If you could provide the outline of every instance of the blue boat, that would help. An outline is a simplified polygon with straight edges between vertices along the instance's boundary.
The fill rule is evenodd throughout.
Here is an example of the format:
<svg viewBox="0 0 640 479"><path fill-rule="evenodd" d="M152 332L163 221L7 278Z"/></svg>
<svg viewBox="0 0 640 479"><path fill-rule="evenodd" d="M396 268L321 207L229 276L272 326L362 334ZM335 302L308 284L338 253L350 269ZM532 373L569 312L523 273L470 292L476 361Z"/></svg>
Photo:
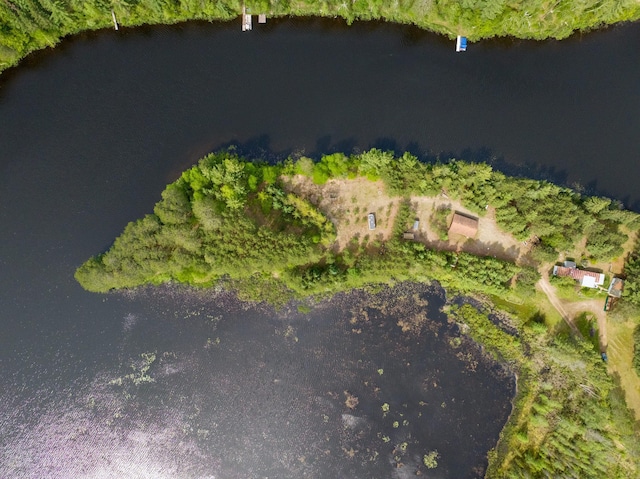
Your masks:
<svg viewBox="0 0 640 479"><path fill-rule="evenodd" d="M467 45L467 38L459 35L457 36L456 45L456 52L462 52L466 51Z"/></svg>

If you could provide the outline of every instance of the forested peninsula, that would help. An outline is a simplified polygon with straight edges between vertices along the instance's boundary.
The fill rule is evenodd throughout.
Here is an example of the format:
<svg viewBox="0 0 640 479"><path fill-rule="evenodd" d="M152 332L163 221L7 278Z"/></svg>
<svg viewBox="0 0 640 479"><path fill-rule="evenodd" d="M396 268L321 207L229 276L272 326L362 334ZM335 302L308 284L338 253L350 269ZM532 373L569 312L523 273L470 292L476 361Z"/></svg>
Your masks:
<svg viewBox="0 0 640 479"><path fill-rule="evenodd" d="M495 449L490 452L487 478L532 477L631 478L640 475L640 448L631 408L640 413L637 402L638 376L631 366L634 350L632 333L640 320L640 261L634 249L640 217L609 198L589 197L547 182L508 177L486 165L454 161L426 165L407 153L401 156L375 149L358 155L331 154L316 161L303 157L276 165L242 159L231 150L208 155L165 189L152 214L129 224L109 250L87 261L76 271L76 278L87 290L100 292L175 281L198 287L222 286L236 290L241 298L281 304L292 299L309 304L335 292L403 281L438 282L446 288L449 297L475 297L472 303L449 301L447 313L469 335L515 375L518 387L512 414ZM549 277L553 264L562 260L572 260L591 270L606 271L607 278L626 275L624 295L606 319L601 311L607 289L580 288L572 278ZM600 360L607 329L622 346L610 351L609 365ZM478 222L476 231L464 221L457 230L452 227L458 215ZM403 330L421 326L398 323Z"/></svg>
<svg viewBox="0 0 640 479"><path fill-rule="evenodd" d="M349 2L339 0L311 1L248 0L244 3L238 0L7 0L0 3L0 71L12 66L31 52L54 45L66 36L88 30L113 28L113 14L121 26L135 26L145 24L170 24L190 20L225 21L240 17L243 5L253 14L264 13L270 17L303 16L339 17L350 23L357 20L381 20L413 25L448 36L464 35L473 40L496 36L539 39L551 38L562 39L579 30L587 30L623 21L637 20L640 16L640 3L635 0L567 0L554 2L545 0L520 0L513 2L502 0L452 0L406 1L356 0Z"/></svg>

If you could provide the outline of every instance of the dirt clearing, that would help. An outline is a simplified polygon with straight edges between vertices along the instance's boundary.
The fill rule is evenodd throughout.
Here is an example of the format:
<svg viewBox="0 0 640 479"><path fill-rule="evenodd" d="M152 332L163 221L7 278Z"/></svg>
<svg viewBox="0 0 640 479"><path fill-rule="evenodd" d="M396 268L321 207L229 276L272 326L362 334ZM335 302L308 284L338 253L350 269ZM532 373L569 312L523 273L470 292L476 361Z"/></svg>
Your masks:
<svg viewBox="0 0 640 479"><path fill-rule="evenodd" d="M353 238L357 238L361 243L366 236L371 240L387 240L391 235L400 203L404 198L389 196L383 181L371 181L365 178L347 179L333 179L322 185L316 185L310 178L300 175L283 179L287 189L307 199L321 210L335 225L337 234L336 245L338 250L343 249ZM454 235L442 241L431 225L432 214L439 208L447 207L451 210L446 222L450 223L454 210L470 216L478 217L459 202L450 199L443 195L435 197L412 196L408 199L419 225L417 230L412 230L411 225L407 225L407 231L413 233L415 241L419 241L434 249L452 251L464 251L480 256L491 256L508 261L527 263L526 256L530 249L529 243L524 243L499 228L496 222L494 209L489 207L485 215L479 218L478 232L475 238L469 238L459 235ZM376 214L377 228L369 231L367 219L369 212Z"/></svg>

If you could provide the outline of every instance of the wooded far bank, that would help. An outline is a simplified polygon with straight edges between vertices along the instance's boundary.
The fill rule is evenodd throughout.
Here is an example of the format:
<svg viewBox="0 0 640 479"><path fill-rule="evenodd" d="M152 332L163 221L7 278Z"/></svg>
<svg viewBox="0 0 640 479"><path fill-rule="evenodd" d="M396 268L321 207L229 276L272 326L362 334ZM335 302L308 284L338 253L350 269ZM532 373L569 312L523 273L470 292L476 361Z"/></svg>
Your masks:
<svg viewBox="0 0 640 479"><path fill-rule="evenodd" d="M462 34L472 40L497 36L538 39L553 38L565 38L573 33L640 18L640 3L635 0L570 0L558 2L543 0L521 0L514 2L499 0L445 0L423 1L403 0L396 2L376 0L360 0L345 2L336 0L316 1L303 1L248 0L244 3L252 14L264 13L269 17L302 16L339 17L350 23L357 20L380 20L413 25L451 37ZM14 65L31 52L57 44L63 37L84 31L113 27L113 14L122 27L148 24L170 24L192 20L227 21L240 17L243 3L238 0L119 0L115 1L95 0L7 0L0 3L0 71Z"/></svg>

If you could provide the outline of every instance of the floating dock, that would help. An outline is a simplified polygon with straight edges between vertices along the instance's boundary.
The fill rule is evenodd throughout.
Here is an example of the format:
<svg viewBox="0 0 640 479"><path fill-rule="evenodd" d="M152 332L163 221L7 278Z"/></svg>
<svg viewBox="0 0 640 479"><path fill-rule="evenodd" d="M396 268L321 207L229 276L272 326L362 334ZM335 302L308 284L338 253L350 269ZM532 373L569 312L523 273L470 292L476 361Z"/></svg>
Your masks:
<svg viewBox="0 0 640 479"><path fill-rule="evenodd" d="M462 52L466 51L467 47L467 38L459 35L457 36L456 45L456 52Z"/></svg>

